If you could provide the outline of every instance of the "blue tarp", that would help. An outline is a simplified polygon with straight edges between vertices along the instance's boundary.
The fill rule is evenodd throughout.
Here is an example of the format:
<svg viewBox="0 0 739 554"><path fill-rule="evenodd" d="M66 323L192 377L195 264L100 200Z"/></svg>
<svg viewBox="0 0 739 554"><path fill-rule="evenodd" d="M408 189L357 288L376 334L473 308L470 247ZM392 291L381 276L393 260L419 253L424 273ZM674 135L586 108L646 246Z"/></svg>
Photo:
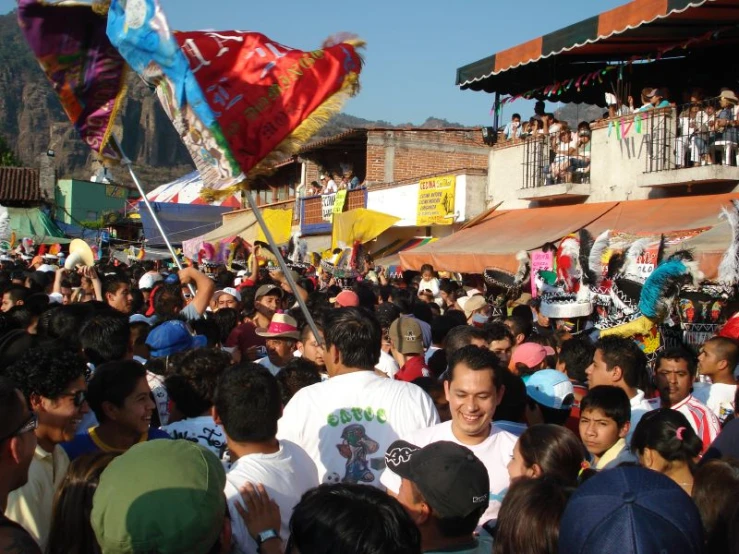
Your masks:
<svg viewBox="0 0 739 554"><path fill-rule="evenodd" d="M96 242L100 231L93 229L89 229L72 224L67 224L60 221L56 221L57 226L63 231L66 236L73 238L79 238L84 240L87 242Z"/></svg>
<svg viewBox="0 0 739 554"><path fill-rule="evenodd" d="M162 203L153 202L152 205L169 239L172 244L180 244L184 241L207 233L221 226L222 222L221 214L232 210L233 208L225 206L219 206L188 204ZM148 210L143 202L139 202L138 206L147 246L163 246L164 242Z"/></svg>

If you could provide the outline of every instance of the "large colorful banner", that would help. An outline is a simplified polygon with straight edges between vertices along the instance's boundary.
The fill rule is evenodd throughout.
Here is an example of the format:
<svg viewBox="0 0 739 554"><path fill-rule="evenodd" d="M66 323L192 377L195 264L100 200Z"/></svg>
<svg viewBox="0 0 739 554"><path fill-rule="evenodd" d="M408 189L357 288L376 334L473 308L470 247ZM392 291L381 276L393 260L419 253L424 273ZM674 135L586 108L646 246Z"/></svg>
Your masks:
<svg viewBox="0 0 739 554"><path fill-rule="evenodd" d="M455 191L456 177L451 175L420 180L419 183L416 226L445 225L450 225L454 223L455 203Z"/></svg>
<svg viewBox="0 0 739 554"><path fill-rule="evenodd" d="M18 19L21 31L58 96L64 110L85 143L96 152L109 159L116 160L120 158L118 151L108 146L113 125L123 94L125 78L125 62L119 53L112 45L106 34L105 10L99 8L101 3L93 1L45 0L18 0Z"/></svg>
<svg viewBox="0 0 739 554"><path fill-rule="evenodd" d="M113 0L108 18L108 35L132 67L157 89L160 99L193 157L207 187L219 190L229 188L249 177L266 170L276 162L293 153L319 129L328 117L339 110L342 102L357 91L361 60L355 49L361 41L348 40L309 52L294 49L276 42L259 33L235 31L205 31L172 33L157 0Z"/></svg>

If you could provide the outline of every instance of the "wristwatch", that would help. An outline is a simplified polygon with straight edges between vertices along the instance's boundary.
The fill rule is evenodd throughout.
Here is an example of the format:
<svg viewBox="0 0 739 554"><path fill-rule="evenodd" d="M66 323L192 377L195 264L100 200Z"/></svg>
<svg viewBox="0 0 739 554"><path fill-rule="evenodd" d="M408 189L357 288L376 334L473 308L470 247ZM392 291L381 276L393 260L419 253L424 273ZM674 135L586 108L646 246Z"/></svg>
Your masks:
<svg viewBox="0 0 739 554"><path fill-rule="evenodd" d="M268 529L261 532L256 536L256 542L258 547L261 547L262 544L267 541L275 538L280 539L279 535L277 531L273 529Z"/></svg>

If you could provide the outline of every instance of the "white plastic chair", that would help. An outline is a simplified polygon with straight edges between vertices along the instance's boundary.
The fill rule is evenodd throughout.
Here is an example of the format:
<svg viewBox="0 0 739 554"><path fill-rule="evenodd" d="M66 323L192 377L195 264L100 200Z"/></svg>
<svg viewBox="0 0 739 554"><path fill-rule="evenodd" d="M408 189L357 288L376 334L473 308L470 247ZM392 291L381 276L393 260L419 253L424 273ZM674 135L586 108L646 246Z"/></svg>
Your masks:
<svg viewBox="0 0 739 554"><path fill-rule="evenodd" d="M714 142L715 151L722 151L722 161L723 165L731 165L732 154L734 155L737 146L736 142L725 140L718 140Z"/></svg>

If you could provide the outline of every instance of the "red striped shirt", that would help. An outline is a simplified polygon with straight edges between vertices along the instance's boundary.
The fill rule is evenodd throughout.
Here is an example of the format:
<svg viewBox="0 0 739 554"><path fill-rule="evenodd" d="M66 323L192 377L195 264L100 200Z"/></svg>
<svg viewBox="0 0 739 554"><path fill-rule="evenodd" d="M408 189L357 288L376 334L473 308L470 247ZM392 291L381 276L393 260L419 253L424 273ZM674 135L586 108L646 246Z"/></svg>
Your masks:
<svg viewBox="0 0 739 554"><path fill-rule="evenodd" d="M705 405L691 395L671 407L685 415L698 436L703 442L703 453L707 449L720 432L720 422L714 413Z"/></svg>

